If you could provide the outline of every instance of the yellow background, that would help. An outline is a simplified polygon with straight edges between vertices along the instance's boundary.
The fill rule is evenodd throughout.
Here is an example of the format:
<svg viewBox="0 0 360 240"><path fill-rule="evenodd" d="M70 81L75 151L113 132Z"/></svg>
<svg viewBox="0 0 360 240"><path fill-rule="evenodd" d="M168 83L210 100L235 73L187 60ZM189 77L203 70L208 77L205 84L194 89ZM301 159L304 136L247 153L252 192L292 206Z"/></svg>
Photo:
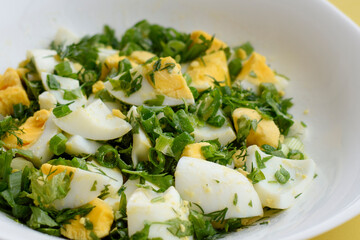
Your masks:
<svg viewBox="0 0 360 240"><path fill-rule="evenodd" d="M360 215L346 223L319 236L312 239L313 240L351 240L360 239ZM355 22L360 26L360 0L328 0L337 7Z"/></svg>

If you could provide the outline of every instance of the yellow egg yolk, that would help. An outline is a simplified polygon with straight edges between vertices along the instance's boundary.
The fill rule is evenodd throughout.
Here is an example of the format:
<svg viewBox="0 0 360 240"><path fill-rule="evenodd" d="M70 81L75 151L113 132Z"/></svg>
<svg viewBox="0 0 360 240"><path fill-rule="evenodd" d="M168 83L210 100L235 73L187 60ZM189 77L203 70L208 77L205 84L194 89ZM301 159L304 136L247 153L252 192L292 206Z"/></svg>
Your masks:
<svg viewBox="0 0 360 240"><path fill-rule="evenodd" d="M53 176L54 176L63 172L66 171L67 176L68 175L72 178L74 175L77 169L73 167L61 165L53 165L46 163L42 165L41 166L40 170L41 170L43 174L48 175L48 179L51 180Z"/></svg>
<svg viewBox="0 0 360 240"><path fill-rule="evenodd" d="M153 54L153 53L145 51L135 51L131 53L131 54L128 58L132 61L138 64L142 64L144 63L151 58L157 56Z"/></svg>
<svg viewBox="0 0 360 240"><path fill-rule="evenodd" d="M126 58L126 56L119 56L117 53L106 58L103 64L102 64L100 80L104 80L110 72L113 68L114 69L118 70L118 66L119 62ZM130 60L132 67L134 67L138 65Z"/></svg>
<svg viewBox="0 0 360 240"><path fill-rule="evenodd" d="M201 148L203 146L209 146L210 144L206 142L201 142L199 143L195 143L186 145L186 146L183 151L181 157L185 156L187 157L191 157L201 159L207 160L206 159L202 153Z"/></svg>
<svg viewBox="0 0 360 240"><path fill-rule="evenodd" d="M182 98L187 99L194 99L191 91L187 85L186 81L183 76L181 72L181 68L172 57L166 57L164 58L160 58L160 63L157 71L154 70L154 65L158 61L154 61L148 64L144 65L143 72L145 77L154 87L158 92L169 97L180 99ZM153 72L153 78L149 76ZM154 83L152 82L152 78L154 81Z"/></svg>
<svg viewBox="0 0 360 240"><path fill-rule="evenodd" d="M5 72L0 78L0 114L4 116L9 115L13 113L13 105L21 103L29 107L30 102L26 93L21 83L21 81L17 71L9 67Z"/></svg>
<svg viewBox="0 0 360 240"><path fill-rule="evenodd" d="M19 127L20 131L17 131L16 134L19 138L21 138L23 142L22 146L17 145L17 140L15 136L11 135L9 135L2 140L7 148L16 148L27 149L33 145L39 139L43 132L45 127L45 124L48 119L50 115L50 111L48 110L43 109L34 113L34 116L30 117Z"/></svg>
<svg viewBox="0 0 360 240"><path fill-rule="evenodd" d="M192 80L191 86L195 87L199 91L203 91L208 88L214 86L214 79L219 82L221 86L227 85L231 85L230 80L228 68L227 61L224 51L218 51L213 53L206 55L191 62L187 72L191 76Z"/></svg>
<svg viewBox="0 0 360 240"><path fill-rule="evenodd" d="M93 84L92 88L92 92L95 93L105 88L103 81L98 81L94 84Z"/></svg>
<svg viewBox="0 0 360 240"><path fill-rule="evenodd" d="M98 238L102 238L108 235L110 231L111 226L114 220L114 217L112 209L109 205L102 200L97 198L92 201L88 204L95 206L86 216L82 217L78 215L74 219L70 220L68 224L63 225L61 229L61 234L66 237L70 239L89 239L89 240L93 239L91 233L96 235ZM85 226L87 222L92 224L93 228L92 230L86 228Z"/></svg>
<svg viewBox="0 0 360 240"><path fill-rule="evenodd" d="M252 145L256 145L260 147L265 144L272 146L277 149L280 137L280 132L274 121L270 120L262 119L261 115L255 110L247 108L238 108L234 110L232 115L236 131L238 131L238 121L240 117L245 115L252 120L257 120L258 122L256 130L251 129L249 134L246 140L248 146Z"/></svg>
<svg viewBox="0 0 360 240"><path fill-rule="evenodd" d="M212 38L212 36L204 31L198 30L199 31L194 31L192 32L190 37L193 41L193 43L197 43L199 44L203 43L203 40L199 37L202 36L207 40L211 40ZM227 46L227 44L220 40L216 38L214 38L212 43L210 47L206 52L207 53L211 53L218 50L225 49Z"/></svg>
<svg viewBox="0 0 360 240"><path fill-rule="evenodd" d="M276 83L278 82L273 71L266 63L266 58L258 53L255 52L254 51L248 60L244 62L242 70L236 78L236 79L241 80L245 80L245 79L250 81L257 85L261 83Z"/></svg>

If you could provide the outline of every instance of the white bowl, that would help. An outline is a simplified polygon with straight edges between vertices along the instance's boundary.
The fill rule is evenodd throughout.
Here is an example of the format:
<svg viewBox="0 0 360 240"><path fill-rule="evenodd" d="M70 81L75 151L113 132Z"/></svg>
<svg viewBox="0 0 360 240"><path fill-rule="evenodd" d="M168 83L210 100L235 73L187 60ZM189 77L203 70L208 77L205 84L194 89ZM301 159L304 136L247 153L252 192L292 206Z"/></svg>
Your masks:
<svg viewBox="0 0 360 240"><path fill-rule="evenodd" d="M312 237L328 230L346 221L360 213L360 189L358 185L360 178L360 160L358 156L360 127L358 123L360 115L360 98L358 92L360 88L360 31L356 25L326 1L320 0L304 0L292 1L286 0L218 1L214 0L150 1L97 1L93 0L89 1L37 1L25 0L3 2L0 11L0 73L8 67L16 67L18 62L25 58L26 49L45 47L49 44L58 28L62 26L71 30L80 36L100 32L104 23L116 28L118 35L139 20L143 19L189 32L196 29L202 29L211 33L232 45L236 45L248 40L252 42L257 51L265 55L273 68L289 76L292 80L287 94L294 98L295 105L292 112L296 118L303 120L308 124L310 133L306 145L308 154L316 161L318 168L318 176L311 187L298 200L295 206L272 219L268 225L260 225L229 235L227 239L303 239ZM39 233L8 219L3 213L0 217L0 239L50 239L50 236ZM303 115L304 109L309 109L309 115Z"/></svg>

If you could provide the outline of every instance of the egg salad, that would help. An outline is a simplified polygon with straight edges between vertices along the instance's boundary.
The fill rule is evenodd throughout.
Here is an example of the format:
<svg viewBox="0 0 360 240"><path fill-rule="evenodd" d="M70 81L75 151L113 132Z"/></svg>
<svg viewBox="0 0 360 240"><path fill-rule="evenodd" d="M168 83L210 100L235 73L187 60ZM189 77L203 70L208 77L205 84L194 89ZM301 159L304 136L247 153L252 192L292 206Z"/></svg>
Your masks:
<svg viewBox="0 0 360 240"><path fill-rule="evenodd" d="M102 33L80 38L66 29L60 29L48 49L31 49L17 68L9 68L0 75L0 210L18 222L44 234L70 239L130 239L135 240L158 239L217 239L251 225L271 224L267 216L292 207L317 175L314 161L305 154L303 141L306 133L306 124L296 120L288 111L293 105L291 98L286 98L285 92L289 79L271 68L265 57L248 42L231 48L219 37L200 30L186 33L143 20L128 28L119 39L112 28L105 26Z"/></svg>

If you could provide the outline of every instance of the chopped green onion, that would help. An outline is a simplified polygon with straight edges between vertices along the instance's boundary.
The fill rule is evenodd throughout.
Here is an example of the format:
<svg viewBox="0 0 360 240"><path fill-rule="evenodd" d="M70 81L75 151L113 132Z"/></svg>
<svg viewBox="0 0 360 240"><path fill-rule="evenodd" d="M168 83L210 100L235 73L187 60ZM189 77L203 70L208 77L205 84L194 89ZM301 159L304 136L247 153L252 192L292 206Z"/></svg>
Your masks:
<svg viewBox="0 0 360 240"><path fill-rule="evenodd" d="M144 101L144 105L145 104L149 106L161 106L163 104L165 97L164 95L156 95L156 98L154 99L152 99Z"/></svg>
<svg viewBox="0 0 360 240"><path fill-rule="evenodd" d="M69 109L69 105L73 103L74 102L71 102L67 104L60 104L56 107L53 110L53 115L54 113L55 117L60 118L65 116L71 113L72 112L70 108Z"/></svg>
<svg viewBox="0 0 360 240"><path fill-rule="evenodd" d="M118 151L110 145L104 145L100 147L96 150L95 157L98 163L102 166L109 168L113 168L117 166L119 157Z"/></svg>
<svg viewBox="0 0 360 240"><path fill-rule="evenodd" d="M290 173L284 168L280 165L280 170L277 170L275 174L275 177L277 181L281 184L283 184L287 183L290 178Z"/></svg>
<svg viewBox="0 0 360 240"><path fill-rule="evenodd" d="M50 139L49 146L50 150L56 155L60 155L65 152L66 147L66 143L68 139L62 133L58 133L58 134L54 136Z"/></svg>

